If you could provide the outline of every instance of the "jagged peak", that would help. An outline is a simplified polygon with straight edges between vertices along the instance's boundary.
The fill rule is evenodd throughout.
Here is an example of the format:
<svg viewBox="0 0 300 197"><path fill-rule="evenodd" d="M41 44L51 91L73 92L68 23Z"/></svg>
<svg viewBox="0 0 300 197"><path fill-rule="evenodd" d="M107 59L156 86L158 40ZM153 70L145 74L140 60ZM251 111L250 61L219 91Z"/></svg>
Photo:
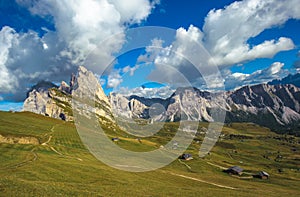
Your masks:
<svg viewBox="0 0 300 197"><path fill-rule="evenodd" d="M69 84L68 84L64 81L62 81L61 84L58 89L61 91L65 92L70 94L71 92L71 90Z"/></svg>
<svg viewBox="0 0 300 197"><path fill-rule="evenodd" d="M37 83L38 84L33 85L27 93L27 98L29 95L29 93L35 90L38 92L41 91L46 91L51 88L58 88L58 86L53 83L49 81L42 80Z"/></svg>
<svg viewBox="0 0 300 197"><path fill-rule="evenodd" d="M88 72L88 70L83 66L79 66L78 69L78 73L81 73L79 72L84 73Z"/></svg>
<svg viewBox="0 0 300 197"><path fill-rule="evenodd" d="M69 87L69 84L66 83L68 82L62 81L60 87L63 86Z"/></svg>

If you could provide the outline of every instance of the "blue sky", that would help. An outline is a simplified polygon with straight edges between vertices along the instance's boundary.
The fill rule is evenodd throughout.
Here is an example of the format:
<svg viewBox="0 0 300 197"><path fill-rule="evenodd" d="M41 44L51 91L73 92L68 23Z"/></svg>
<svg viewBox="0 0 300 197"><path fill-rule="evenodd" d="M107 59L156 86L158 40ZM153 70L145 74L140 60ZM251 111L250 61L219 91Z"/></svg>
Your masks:
<svg viewBox="0 0 300 197"><path fill-rule="evenodd" d="M265 83L273 79L283 77L298 70L292 64L300 59L297 55L300 50L300 20L299 1L291 0L286 2L276 1L251 0L235 1L230 0L216 1L207 1L191 0L187 1L171 0L146 0L134 1L130 4L120 0L46 1L20 0L12 1L0 0L0 110L19 109L29 87L41 80L46 80L58 83L62 80L68 81L71 73L76 72L77 66L83 64L87 56L97 45L110 36L117 33L126 33L128 29L136 27L158 26L170 28L175 32L168 41L153 37L148 46L125 54L117 55L128 40L121 38L117 38L111 42L113 47L104 46L99 65L116 58L117 62L109 71L102 75L101 80L105 93L121 89L127 93L138 93L143 85L143 94L163 93L168 88L173 89L183 84L171 83L177 80L178 76L170 72L166 73L165 64L178 70L187 78L193 71L189 62L175 55L179 53L186 57L193 59L198 54L193 54L195 44L189 42L185 36L204 46L219 69L223 79L218 81L215 76L210 76L215 89L221 88L223 82L225 90L234 89L244 85L259 83ZM201 89L207 89L200 76L191 76L191 84ZM96 73L103 68L97 68L87 65L88 68Z"/></svg>

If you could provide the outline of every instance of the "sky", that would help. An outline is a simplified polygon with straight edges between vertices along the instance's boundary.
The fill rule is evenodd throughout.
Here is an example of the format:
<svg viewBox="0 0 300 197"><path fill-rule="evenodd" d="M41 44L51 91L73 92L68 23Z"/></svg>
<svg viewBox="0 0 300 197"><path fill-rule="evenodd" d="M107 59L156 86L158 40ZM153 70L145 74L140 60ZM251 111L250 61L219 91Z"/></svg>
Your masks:
<svg viewBox="0 0 300 197"><path fill-rule="evenodd" d="M263 83L298 72L300 67L300 0L281 1L277 0L243 0L239 1L227 0L218 1L180 0L57 0L0 0L0 110L19 110L31 86L42 80L46 80L58 84L63 80L69 81L70 74L76 72L78 65L84 65L98 76L105 93L116 91L126 95L135 94L148 97L167 97L178 87L191 85L203 90L215 91L236 89L242 86Z"/></svg>

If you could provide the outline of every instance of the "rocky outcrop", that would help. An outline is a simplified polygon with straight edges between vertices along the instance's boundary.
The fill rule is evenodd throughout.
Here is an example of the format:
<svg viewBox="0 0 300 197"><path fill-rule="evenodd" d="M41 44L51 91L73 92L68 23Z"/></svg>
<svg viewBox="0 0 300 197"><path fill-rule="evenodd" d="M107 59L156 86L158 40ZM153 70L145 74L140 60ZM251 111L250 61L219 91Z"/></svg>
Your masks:
<svg viewBox="0 0 300 197"><path fill-rule="evenodd" d="M58 89L59 90L68 94L71 94L71 87L64 81L62 81L61 84Z"/></svg>
<svg viewBox="0 0 300 197"><path fill-rule="evenodd" d="M72 93L80 93L82 97L93 95L93 98L89 98L95 103L95 106L88 106L86 110L91 112L95 112L97 116L106 118L112 120L112 116L110 104L107 98L102 89L102 88L94 74L85 68L81 66L78 69L77 75L72 74L69 86L64 80L59 87L53 87L49 88L49 86L45 87L39 86L39 88L34 88L35 86L32 89L28 94L28 96L24 103L23 111L28 111L47 116L64 120L68 121L72 121L73 119L72 101L73 97Z"/></svg>
<svg viewBox="0 0 300 197"><path fill-rule="evenodd" d="M13 144L29 144L36 145L40 144L38 139L34 137L24 137L8 136L4 136L0 134L0 143Z"/></svg>
<svg viewBox="0 0 300 197"><path fill-rule="evenodd" d="M72 95L75 100L79 102L75 107L78 113L82 115L86 114L87 115L93 113L100 118L101 117L113 121L110 103L101 86L97 78L92 72L81 66L78 69L78 73L76 79L71 80L71 85L73 82L72 88L71 86L72 91Z"/></svg>
<svg viewBox="0 0 300 197"><path fill-rule="evenodd" d="M72 121L73 119L72 115L71 102L71 97L64 92L63 92L56 88L49 88L51 89L43 90L38 90L34 89L30 92L28 97L27 98L24 102L23 111L28 111L47 116L64 120L68 121Z"/></svg>

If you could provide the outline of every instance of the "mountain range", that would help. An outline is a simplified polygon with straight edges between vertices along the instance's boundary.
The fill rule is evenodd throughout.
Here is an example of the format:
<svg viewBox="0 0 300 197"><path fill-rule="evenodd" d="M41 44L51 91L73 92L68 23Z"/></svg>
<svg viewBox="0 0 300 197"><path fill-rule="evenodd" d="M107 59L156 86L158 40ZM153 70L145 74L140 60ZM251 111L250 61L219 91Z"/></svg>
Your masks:
<svg viewBox="0 0 300 197"><path fill-rule="evenodd" d="M108 120L114 122L115 118L136 119L143 119L151 122L155 121L164 122L162 121L174 122L183 120L194 121L204 121L208 122L217 121L214 115L215 111L226 114L224 118L225 123L238 122L252 122L269 128L274 131L282 133L299 134L300 128L300 88L292 84L282 83L289 80L275 81L269 84L261 84L250 86L245 86L233 91L229 91L216 93L212 92L202 91L194 87L187 87L177 88L175 92L167 99L155 98L145 98L134 95L130 96L126 96L116 93L112 93L107 97L104 93L95 75L82 66L78 70L77 74L72 76L69 84L63 81L59 87L43 82L38 84L31 89L26 100L25 99L23 110L69 121L73 121L72 100L72 93L77 90L88 91L96 91L94 99L96 110L93 110L101 120ZM89 84L94 84L92 89Z"/></svg>
<svg viewBox="0 0 300 197"><path fill-rule="evenodd" d="M282 79L276 79L268 83L268 84L272 85L283 84L292 84L298 87L300 87L300 73L296 73L298 74L291 74L287 76Z"/></svg>

